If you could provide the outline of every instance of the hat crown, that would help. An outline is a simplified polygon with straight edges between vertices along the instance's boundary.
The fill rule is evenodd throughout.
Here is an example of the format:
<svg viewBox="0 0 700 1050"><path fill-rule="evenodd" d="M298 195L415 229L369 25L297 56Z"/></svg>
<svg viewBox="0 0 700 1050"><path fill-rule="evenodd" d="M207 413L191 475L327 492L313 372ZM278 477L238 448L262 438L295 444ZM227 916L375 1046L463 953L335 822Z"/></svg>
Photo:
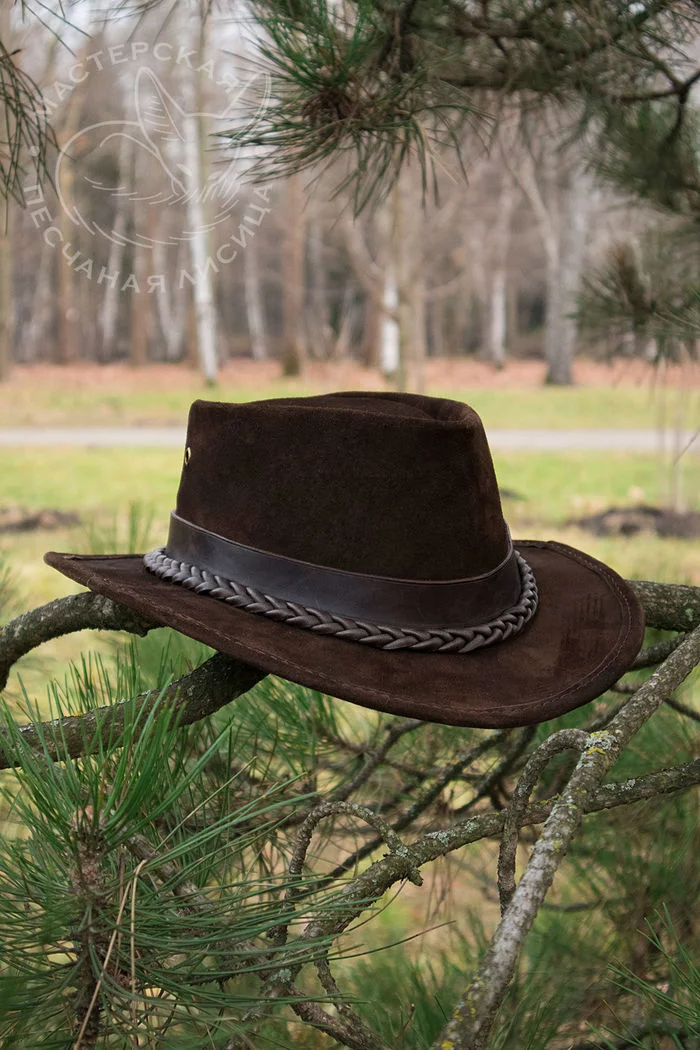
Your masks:
<svg viewBox="0 0 700 1050"><path fill-rule="evenodd" d="M187 437L187 454L177 499L177 513L192 523L241 544L323 566L352 572L419 580L461 579L490 571L504 559L510 546L492 461L480 417L460 402L417 395L352 392L234 404L198 401L191 406Z"/></svg>

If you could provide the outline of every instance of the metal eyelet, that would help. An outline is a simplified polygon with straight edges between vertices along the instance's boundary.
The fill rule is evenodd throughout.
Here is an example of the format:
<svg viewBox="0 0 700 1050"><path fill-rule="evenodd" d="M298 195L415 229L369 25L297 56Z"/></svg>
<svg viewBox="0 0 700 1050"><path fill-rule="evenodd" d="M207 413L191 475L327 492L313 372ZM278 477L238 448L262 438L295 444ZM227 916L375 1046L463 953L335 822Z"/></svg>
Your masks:
<svg viewBox="0 0 700 1050"><path fill-rule="evenodd" d="M191 447L186 447L184 455L184 465L187 466L189 465L191 458Z"/></svg>

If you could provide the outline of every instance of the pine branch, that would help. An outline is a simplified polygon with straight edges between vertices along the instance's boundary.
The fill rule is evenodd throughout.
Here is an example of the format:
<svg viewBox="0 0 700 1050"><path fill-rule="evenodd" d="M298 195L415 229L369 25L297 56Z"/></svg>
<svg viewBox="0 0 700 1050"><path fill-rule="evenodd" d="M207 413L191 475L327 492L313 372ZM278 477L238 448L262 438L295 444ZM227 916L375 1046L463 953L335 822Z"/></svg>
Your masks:
<svg viewBox="0 0 700 1050"><path fill-rule="evenodd" d="M647 627L665 630L688 632L700 625L700 587L647 581L631 581L627 581L644 608Z"/></svg>
<svg viewBox="0 0 700 1050"><path fill-rule="evenodd" d="M52 761L94 753L100 746L109 747L124 729L127 711L145 715L156 705L165 702L167 708L177 712L179 725L189 725L206 717L248 691L264 677L266 673L218 652L203 664L166 688L147 691L130 700L35 725L29 724L18 727L23 739L39 754ZM0 733L0 769L10 768L18 764L6 732Z"/></svg>
<svg viewBox="0 0 700 1050"><path fill-rule="evenodd" d="M656 665L664 661L678 645L682 640L683 635L676 635L669 639L665 639L647 648L642 649L633 662L631 666L630 670L642 669Z"/></svg>
<svg viewBox="0 0 700 1050"><path fill-rule="evenodd" d="M339 813L367 818L390 844L390 854L369 869L371 882L364 873L335 895L331 907L314 907L312 912L319 916L302 935L286 945L283 955L277 955L271 943L268 966L264 947L254 954L257 961L254 971L265 981L260 998L262 1013L299 995L295 983L297 970L318 962L319 950L327 951L328 943L375 900L370 891L374 884L379 896L396 881L415 876L419 867L465 844L487 836L497 836L505 825L505 813L489 813L421 837L416 843L408 844L394 837L395 831L371 810L348 803L322 804L297 837L298 848L293 854L287 904L291 909L304 899L298 910L298 919L311 911L306 899L305 886L299 881L310 838L320 819ZM700 762L673 770L665 770L651 776L610 786L595 793L582 807L585 812L627 803L686 787L700 781ZM302 1006L296 1013L344 1045L360 1049L381 1044L378 1039L372 1043L372 1033L362 1035L343 1014L337 1018L313 1004L308 1009ZM148 862L158 879L165 877L185 909L202 904L202 900L192 896L193 885L172 866L168 856L158 857L152 845L144 852L144 843L137 837L131 845L135 854ZM527 808L518 823L544 819L560 803L556 798ZM342 922L338 930L331 924L325 935L320 934L318 924L339 916ZM229 950L225 937L215 954L220 957ZM242 959L231 955L230 968L234 974ZM396 731L414 727L410 723L396 721ZM283 922L290 922L295 916L283 914ZM225 668L222 664L217 675L224 678ZM56 726L49 725L46 732L49 737ZM286 825L284 816L278 826L280 830ZM217 973L226 980L223 966ZM245 955L250 962L252 956L246 947ZM209 664L226 659L215 657ZM142 703L152 694L143 694ZM190 680L199 673L193 671Z"/></svg>
<svg viewBox="0 0 700 1050"><path fill-rule="evenodd" d="M373 1031L352 1011L346 1009L346 1016L335 1017L327 1013L316 1003L305 1001L299 992L290 984L288 994L294 995L296 999L292 1004L293 1011L306 1023L332 1037L339 1045L348 1047L352 1050L391 1050L377 1034Z"/></svg>
<svg viewBox="0 0 700 1050"><path fill-rule="evenodd" d="M261 1020L273 1010L276 1002L295 993L294 982L302 968L308 963L310 947L320 942L337 938L364 912L370 909L392 886L407 880L414 881L420 868L465 846L487 838L498 838L503 834L507 814L490 812L458 822L449 827L424 834L411 844L395 850L373 864L344 887L341 900L332 913L308 923L302 935L288 945L289 950L279 966L271 967L261 992L259 1003L245 1018L247 1023ZM589 814L678 792L700 784L700 758L688 763L617 783L600 786L582 801L583 813ZM557 795L531 805L517 816L519 828L548 821L561 802ZM243 1050L244 1044L233 1038L225 1050Z"/></svg>
<svg viewBox="0 0 700 1050"><path fill-rule="evenodd" d="M342 1021L353 1034L355 1038L360 1038L365 1041L359 1050L389 1050L376 1034L368 1028L356 1012L352 1010L343 997L341 992L336 983L326 956L316 961L315 966L321 985L333 1003ZM293 1007L297 1013L302 1014Z"/></svg>
<svg viewBox="0 0 700 1050"><path fill-rule="evenodd" d="M12 198L23 206L25 202L23 183L26 172L25 161L25 151L32 157L31 165L39 178L47 175L47 150L56 144L55 134L49 124L47 111L39 86L17 65L17 58L22 53L18 50L8 51L5 41L0 41L0 104L3 110L3 116L0 120L0 196L6 200Z"/></svg>
<svg viewBox="0 0 700 1050"><path fill-rule="evenodd" d="M310 922L293 946L301 961L294 963L294 952L287 956L284 979L274 973L265 986L265 996L273 998L282 995L286 980L294 980L307 959L306 944L324 938L338 937L359 916L376 902L395 884L405 881L412 872L469 844L488 838L500 837L505 823L505 813L487 813L426 834L407 847L404 854L392 853L375 862L344 888L342 906L333 915ZM581 800L582 813L588 814L676 792L700 784L700 759L686 764L615 784L600 786ZM562 806L559 796L533 804L522 815L520 827L545 822ZM439 1039L435 1046L443 1050ZM519 952L519 942L513 949Z"/></svg>
<svg viewBox="0 0 700 1050"><path fill-rule="evenodd" d="M457 1005L449 1022L434 1045L434 1050L480 1050L484 1047L496 1013L511 981L522 945L561 863L579 829L589 796L596 790L627 744L664 701L668 699L700 661L700 627L697 627L679 646L625 706L605 730L589 735L587 744L564 792L554 805L525 871L495 934L485 960Z"/></svg>
<svg viewBox="0 0 700 1050"><path fill-rule="evenodd" d="M466 126L487 141L507 99L514 98L532 110L534 104L580 110L588 121L626 108L663 102L673 105L678 135L688 121L690 91L700 74L679 51L678 41L692 33L696 21L691 10L663 0L631 13L628 4L576 4L575 27L562 4L483 5L478 10L457 2L419 0L398 4L375 4L362 0L337 7L324 0L258 0L255 8L266 37L262 49L272 89L262 117L226 132L223 137L252 150L251 177L262 180L319 165L328 166L344 154L351 154L338 188L354 188L356 211L374 194L385 195L411 153L418 158L426 181L429 170L434 175L434 152L446 145L460 156Z"/></svg>
<svg viewBox="0 0 700 1050"><path fill-rule="evenodd" d="M534 787L551 759L565 750L573 750L582 753L591 738L584 730L571 729L558 731L542 743L529 758L522 773L505 814L498 864L498 886L501 912L503 916L515 893L515 869L519 827Z"/></svg>
<svg viewBox="0 0 700 1050"><path fill-rule="evenodd" d="M23 614L8 623L0 633L0 692L5 688L10 669L15 662L32 650L48 640L85 629L98 630L121 630L143 636L156 626L137 614L101 595L91 592L83 592L78 594L59 599Z"/></svg>
<svg viewBox="0 0 700 1050"><path fill-rule="evenodd" d="M334 802L344 801L360 787L365 784L374 771L383 764L389 752L402 737L421 728L426 723L413 719L394 721L387 727L385 740L374 752L364 754L365 762L356 775L343 784L334 791L327 801Z"/></svg>

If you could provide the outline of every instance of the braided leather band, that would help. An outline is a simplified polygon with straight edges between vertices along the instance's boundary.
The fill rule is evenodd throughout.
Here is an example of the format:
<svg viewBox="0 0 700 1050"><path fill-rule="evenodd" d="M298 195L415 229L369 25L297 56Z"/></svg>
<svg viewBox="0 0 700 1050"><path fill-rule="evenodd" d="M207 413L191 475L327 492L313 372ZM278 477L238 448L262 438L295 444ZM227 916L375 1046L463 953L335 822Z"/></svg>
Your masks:
<svg viewBox="0 0 700 1050"><path fill-rule="evenodd" d="M433 629L429 630L392 626L351 619L325 610L318 610L266 594L254 588L224 578L198 566L179 561L167 555L166 548L160 547L143 556L146 567L160 578L226 602L240 609L321 634L359 643L384 650L403 650L452 654L465 653L503 641L519 633L535 613L538 601L538 591L533 571L519 552L515 551L522 587L518 603L485 624L450 630Z"/></svg>

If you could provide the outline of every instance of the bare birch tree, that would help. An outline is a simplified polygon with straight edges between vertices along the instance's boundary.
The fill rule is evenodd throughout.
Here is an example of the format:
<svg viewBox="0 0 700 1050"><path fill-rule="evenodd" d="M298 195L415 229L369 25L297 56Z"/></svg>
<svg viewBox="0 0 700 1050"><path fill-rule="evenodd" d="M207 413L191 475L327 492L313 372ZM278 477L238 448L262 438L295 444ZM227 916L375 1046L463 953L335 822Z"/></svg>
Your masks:
<svg viewBox="0 0 700 1050"><path fill-rule="evenodd" d="M282 368L284 376L297 376L303 372L307 354L305 342L306 337L304 325L306 218L306 209L304 188L301 176L293 173L285 183L284 244L282 258L283 328Z"/></svg>
<svg viewBox="0 0 700 1050"><path fill-rule="evenodd" d="M576 146L566 150L549 136L544 136L541 156L537 161L527 152L517 161L517 177L535 215L546 258L546 313L544 354L547 365L546 382L556 385L570 385L573 381L573 361L577 343L576 296L581 287L589 220L593 199L593 179L586 170Z"/></svg>
<svg viewBox="0 0 700 1050"><path fill-rule="evenodd" d="M259 361L264 359L268 356L266 337L265 321L260 270L260 249L258 237L253 237L247 244L244 259L244 288L249 340L252 358Z"/></svg>
<svg viewBox="0 0 700 1050"><path fill-rule="evenodd" d="M511 224L516 201L516 190L515 181L506 167L501 169L495 220L490 230L489 318L487 348L487 354L490 360L498 370L505 366L507 340L510 338L508 312L507 266L511 237Z"/></svg>
<svg viewBox="0 0 700 1050"><path fill-rule="evenodd" d="M211 265L207 232L205 189L205 175L203 170L202 145L207 132L205 119L201 113L201 97L196 67L203 66L205 61L205 23L183 5L180 30L182 45L188 51L193 51L197 59L192 67L186 62L181 64L180 88L184 112L182 123L183 171L185 178L185 198L192 272L191 276L194 302L197 349L201 370L206 383L210 385L216 384L218 373L217 326Z"/></svg>

